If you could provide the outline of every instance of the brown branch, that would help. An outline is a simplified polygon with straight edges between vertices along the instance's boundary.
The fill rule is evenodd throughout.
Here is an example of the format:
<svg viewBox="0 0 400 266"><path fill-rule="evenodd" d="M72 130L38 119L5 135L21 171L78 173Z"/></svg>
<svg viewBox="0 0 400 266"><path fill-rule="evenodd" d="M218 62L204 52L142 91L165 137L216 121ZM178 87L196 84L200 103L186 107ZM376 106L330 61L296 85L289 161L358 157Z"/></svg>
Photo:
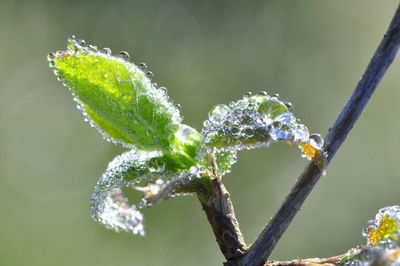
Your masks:
<svg viewBox="0 0 400 266"><path fill-rule="evenodd" d="M269 261L264 264L267 266L308 266L323 265L327 264L330 265L334 264L347 255L348 254L344 254L336 256L335 256L328 258L316 258L298 259L290 261Z"/></svg>
<svg viewBox="0 0 400 266"><path fill-rule="evenodd" d="M211 193L207 192L198 192L197 194L203 209L206 214L222 253L228 261L243 256L246 250L246 246L235 215L232 203L230 199L230 195L222 183L219 178L214 178L211 182Z"/></svg>
<svg viewBox="0 0 400 266"><path fill-rule="evenodd" d="M399 48L400 40L400 6L399 6L390 25L388 30L376 51L350 99L343 109L335 123L327 135L324 147L327 153L327 166L353 127L354 124L359 117L378 84L395 57ZM277 212L252 245L243 257L231 263L231 265L261 265L266 262L273 249L293 219L318 180L323 172L313 161L305 169Z"/></svg>

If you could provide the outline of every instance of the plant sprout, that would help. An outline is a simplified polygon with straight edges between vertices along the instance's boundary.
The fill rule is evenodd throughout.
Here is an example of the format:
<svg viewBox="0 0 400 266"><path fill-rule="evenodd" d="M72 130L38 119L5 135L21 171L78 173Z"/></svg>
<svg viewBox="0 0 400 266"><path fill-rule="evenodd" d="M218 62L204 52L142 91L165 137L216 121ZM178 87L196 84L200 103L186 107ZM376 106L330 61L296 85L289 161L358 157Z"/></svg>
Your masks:
<svg viewBox="0 0 400 266"><path fill-rule="evenodd" d="M325 140L318 134L311 134L306 126L295 116L292 103L281 100L278 94L269 94L263 90L254 93L247 92L243 98L228 104L218 104L209 111L208 118L203 124L203 128L199 131L183 123L179 105L173 103L164 87L159 87L152 80L154 76L145 63L133 63L125 50L113 56L109 48L99 49L73 36L68 39L67 50L48 54L48 62L58 80L71 91L78 108L92 127L96 128L106 140L130 149L113 159L97 183L91 198L91 215L97 221L114 230L144 235L144 218L140 210L174 196L196 194L207 216L221 250L227 261L224 265L259 265L266 262L270 253L313 187L348 134L398 50L400 43L400 11L399 7L381 44L352 96L333 126ZM222 176L229 173L233 164L237 162L237 151L268 147L277 142L298 146L303 156L311 160L280 208L252 245L248 247L245 243L235 216L230 196L221 181ZM351 249L344 254L324 259L317 258L275 262L271 261L267 265L400 265L400 207L395 205L380 209L374 220L370 220L363 234L367 241L366 245ZM131 204L121 191L127 187L143 194L138 202Z"/></svg>
<svg viewBox="0 0 400 266"><path fill-rule="evenodd" d="M152 83L153 75L147 68L145 63L135 64L129 61L129 54L124 51L113 57L109 48L100 49L72 36L68 41L67 50L49 54L49 63L58 79L73 93L74 100L88 122L102 134L105 139L113 143L119 143L130 150L115 158L98 181L91 199L91 214L94 219L112 229L143 235L143 215L139 212L140 208L148 207L172 196L196 192L213 178L219 178L230 171L231 166L235 163L238 150L265 147L277 142L283 142L298 145L306 158L323 161L323 139L317 134L310 134L308 129L294 116L292 103L280 101L279 95L269 95L264 90L255 94L247 93L243 98L228 105L220 104L212 108L201 132L182 123L179 106L173 103L167 94L167 90ZM143 198L136 204L129 204L120 191L124 186L144 192Z"/></svg>

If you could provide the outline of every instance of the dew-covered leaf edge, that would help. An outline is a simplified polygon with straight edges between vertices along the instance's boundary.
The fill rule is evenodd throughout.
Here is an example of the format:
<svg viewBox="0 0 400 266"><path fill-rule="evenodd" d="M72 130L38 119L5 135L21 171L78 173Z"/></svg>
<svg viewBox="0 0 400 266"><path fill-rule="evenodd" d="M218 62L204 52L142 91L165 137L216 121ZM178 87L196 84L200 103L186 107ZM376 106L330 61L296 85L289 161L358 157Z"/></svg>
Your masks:
<svg viewBox="0 0 400 266"><path fill-rule="evenodd" d="M168 151L182 120L178 108L169 98L164 87L159 87L152 82L153 74L147 70L147 66L143 63L135 64L129 61L129 55L124 51L115 56L111 55L111 50L107 48L100 50L94 46L88 45L82 40L73 37L69 39L68 50L49 54L48 59L50 66L59 80L72 91L74 97L86 120L102 134L104 138L114 143L119 143L128 148L136 148L149 151L159 150ZM135 98L140 107L131 104ZM66 63L71 61L71 66ZM89 81L96 81L95 84Z"/></svg>
<svg viewBox="0 0 400 266"><path fill-rule="evenodd" d="M313 160L322 170L326 162L325 152L323 150L324 139L318 134L310 134L308 128L295 117L293 111L293 105L288 102L281 101L278 95L269 95L264 90L254 95L250 93L246 93L242 99L232 102L227 105L219 104L213 107L210 111L207 120L203 123L201 148L198 156L199 160L203 160L207 154L212 153L230 152L235 153L241 150L268 147L273 143L282 142L298 146L302 152L303 157ZM232 164L236 161L237 160L232 160Z"/></svg>

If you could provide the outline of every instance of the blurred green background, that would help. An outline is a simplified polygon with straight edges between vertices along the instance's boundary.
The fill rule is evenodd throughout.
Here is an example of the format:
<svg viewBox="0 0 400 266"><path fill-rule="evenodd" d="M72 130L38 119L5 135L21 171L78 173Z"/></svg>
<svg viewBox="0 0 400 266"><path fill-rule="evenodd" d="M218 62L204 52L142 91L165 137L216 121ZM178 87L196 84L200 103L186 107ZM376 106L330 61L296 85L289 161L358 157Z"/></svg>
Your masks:
<svg viewBox="0 0 400 266"><path fill-rule="evenodd" d="M213 105L239 99L244 92L264 89L294 103L296 113L311 130L325 135L353 90L384 33L399 1L352 0L259 1L20 1L0 0L0 265L222 265L223 258L196 197L174 198L145 211L147 236L142 237L108 231L89 217L89 199L95 183L113 157L121 153L124 149L106 142L87 124L73 102L69 91L56 80L47 65L46 56L50 51L65 49L67 36L74 34L99 47L110 47L114 53L127 50L135 62L145 61L155 74L157 83L168 88L170 97L181 105L185 123L199 129ZM272 259L337 255L358 244L365 243L360 231L382 206L400 204L399 191L400 186L399 171L400 123L399 112L400 60L396 60L388 72L360 119L328 169L327 176L322 178L272 254ZM231 193L242 230L248 243L252 242L280 204L307 163L296 148L280 144L267 149L241 152L232 173L223 179Z"/></svg>

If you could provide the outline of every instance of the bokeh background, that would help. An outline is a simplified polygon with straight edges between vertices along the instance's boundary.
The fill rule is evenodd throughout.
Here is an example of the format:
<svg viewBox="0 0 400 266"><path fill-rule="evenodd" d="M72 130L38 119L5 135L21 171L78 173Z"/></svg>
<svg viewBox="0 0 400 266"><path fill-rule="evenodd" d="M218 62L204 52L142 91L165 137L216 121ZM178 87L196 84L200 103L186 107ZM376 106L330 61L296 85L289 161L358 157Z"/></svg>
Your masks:
<svg viewBox="0 0 400 266"><path fill-rule="evenodd" d="M196 197L174 198L145 211L147 235L142 237L108 231L89 217L89 200L93 187L109 161L122 152L122 148L106 142L83 119L72 100L70 93L56 80L47 65L46 56L49 52L65 48L67 36L74 34L99 47L110 47L114 53L127 50L135 62L145 61L155 74L157 83L167 87L171 98L181 105L185 123L199 129L213 105L238 99L247 91L267 90L294 104L296 113L311 130L325 135L353 90L384 33L399 1L352 0L262 1L58 1L36 1L0 0L0 265L97 265L222 265L223 259ZM379 208L400 203L399 190L400 104L400 62L399 58L392 66L348 138L328 168L327 176L322 178L272 254L273 259L337 255L356 245L365 243L360 231ZM231 193L242 230L248 243L252 242L280 204L307 163L296 148L280 144L267 149L241 152L232 173L223 179Z"/></svg>

